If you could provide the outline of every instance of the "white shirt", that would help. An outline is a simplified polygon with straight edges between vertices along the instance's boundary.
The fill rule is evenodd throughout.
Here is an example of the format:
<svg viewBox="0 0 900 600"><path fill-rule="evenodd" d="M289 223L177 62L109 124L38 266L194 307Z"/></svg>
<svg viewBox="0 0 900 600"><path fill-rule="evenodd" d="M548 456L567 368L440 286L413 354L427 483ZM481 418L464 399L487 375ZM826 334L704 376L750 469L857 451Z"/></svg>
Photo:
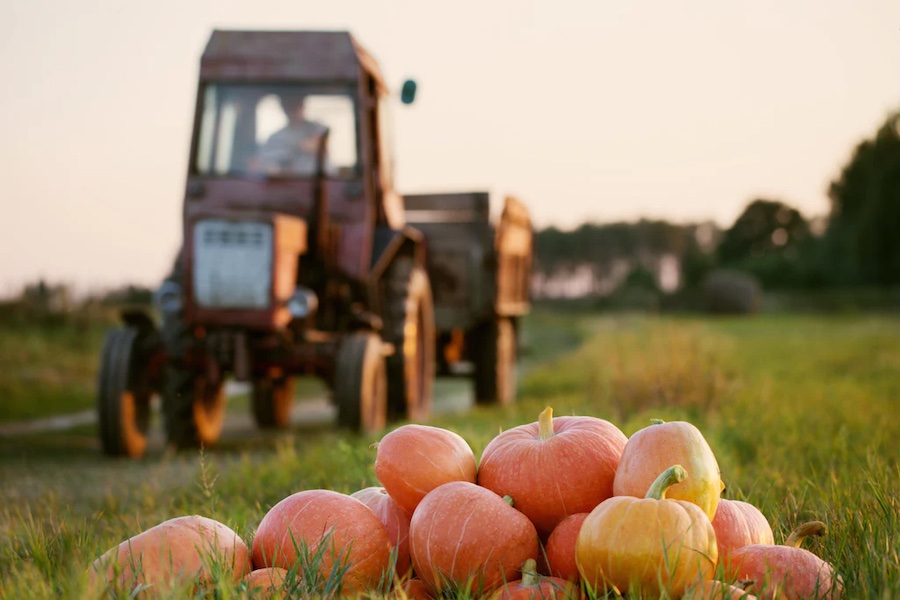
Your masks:
<svg viewBox="0 0 900 600"><path fill-rule="evenodd" d="M316 167L316 156L321 137L326 133L327 127L317 122L304 120L298 123L292 123L271 135L263 145L258 154L259 164L260 169L267 173L284 173L296 175L314 175Z"/></svg>

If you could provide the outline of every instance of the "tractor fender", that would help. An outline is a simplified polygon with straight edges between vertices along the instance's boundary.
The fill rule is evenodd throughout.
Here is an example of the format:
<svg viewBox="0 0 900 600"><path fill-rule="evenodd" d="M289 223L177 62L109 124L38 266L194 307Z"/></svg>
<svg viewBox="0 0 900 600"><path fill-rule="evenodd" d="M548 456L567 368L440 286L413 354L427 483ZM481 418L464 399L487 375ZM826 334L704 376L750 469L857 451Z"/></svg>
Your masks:
<svg viewBox="0 0 900 600"><path fill-rule="evenodd" d="M138 330L140 334L149 334L157 331L157 326L154 320L147 311L137 308L128 308L121 311L120 316L123 323Z"/></svg>
<svg viewBox="0 0 900 600"><path fill-rule="evenodd" d="M379 286L385 273L397 258L403 256L411 256L414 260L415 264L425 269L425 235L420 231L407 225L399 229L392 229L388 227L380 227L375 229L372 264L366 284L370 305L380 314Z"/></svg>
<svg viewBox="0 0 900 600"><path fill-rule="evenodd" d="M398 256L412 256L416 264L425 267L425 238L423 233L410 226L405 226L400 229L392 229L385 227L380 227L375 230L372 265L369 277L371 285L377 285L387 269Z"/></svg>
<svg viewBox="0 0 900 600"><path fill-rule="evenodd" d="M160 330L150 313L144 309L130 307L121 310L120 317L124 325L137 331L137 338L134 349L136 359L140 362L141 368L145 369L151 387L158 390L162 380L163 369L168 359L164 349Z"/></svg>

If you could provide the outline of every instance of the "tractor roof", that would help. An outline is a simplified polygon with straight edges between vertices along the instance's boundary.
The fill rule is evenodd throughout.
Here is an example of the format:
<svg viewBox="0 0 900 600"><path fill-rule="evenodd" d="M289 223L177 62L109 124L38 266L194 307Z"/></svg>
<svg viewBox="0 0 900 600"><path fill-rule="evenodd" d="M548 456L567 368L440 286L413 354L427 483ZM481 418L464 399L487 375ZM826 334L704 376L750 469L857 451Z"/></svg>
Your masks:
<svg viewBox="0 0 900 600"><path fill-rule="evenodd" d="M200 74L201 80L349 82L358 81L363 70L374 76L379 86L385 87L378 65L374 58L346 31L232 31L214 30L202 56Z"/></svg>

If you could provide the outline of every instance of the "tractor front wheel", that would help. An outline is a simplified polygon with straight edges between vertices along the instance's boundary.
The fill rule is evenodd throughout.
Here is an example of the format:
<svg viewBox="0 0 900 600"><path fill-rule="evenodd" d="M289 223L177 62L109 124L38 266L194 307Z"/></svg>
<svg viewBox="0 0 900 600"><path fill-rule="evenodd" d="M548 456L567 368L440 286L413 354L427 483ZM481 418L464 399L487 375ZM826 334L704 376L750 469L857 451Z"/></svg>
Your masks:
<svg viewBox="0 0 900 600"><path fill-rule="evenodd" d="M338 426L364 433L374 432L385 428L387 417L387 380L385 360L382 352L383 342L375 333L357 332L346 336L339 347L336 359L334 386L334 397L338 410Z"/></svg>
<svg viewBox="0 0 900 600"><path fill-rule="evenodd" d="M150 416L150 402L154 392L152 388L149 373L150 356L158 344L153 343L159 340L154 332L142 332L135 327L123 326L107 332L102 351L98 381L98 409L99 436L104 454L140 458L146 450Z"/></svg>
<svg viewBox="0 0 900 600"><path fill-rule="evenodd" d="M211 445L219 439L224 422L225 404L225 392L222 380L210 380L203 372L197 373L175 365L170 365L165 373L163 407L168 445L182 448Z"/></svg>
<svg viewBox="0 0 900 600"><path fill-rule="evenodd" d="M294 380L289 377L274 378L269 376L256 378L253 382L252 403L253 415L257 426L262 429L284 429L289 426L291 409L294 395Z"/></svg>

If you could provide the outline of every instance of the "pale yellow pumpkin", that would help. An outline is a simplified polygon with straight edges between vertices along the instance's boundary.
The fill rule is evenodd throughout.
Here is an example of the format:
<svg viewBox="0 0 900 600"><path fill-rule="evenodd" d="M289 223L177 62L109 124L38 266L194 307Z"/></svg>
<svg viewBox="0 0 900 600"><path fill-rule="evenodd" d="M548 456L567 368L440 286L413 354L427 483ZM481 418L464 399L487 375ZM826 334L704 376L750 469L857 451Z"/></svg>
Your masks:
<svg viewBox="0 0 900 600"><path fill-rule="evenodd" d="M716 458L701 432L691 423L678 421L669 423L653 419L653 424L636 432L628 439L617 467L613 487L614 496L643 497L658 475L673 464L682 465L688 474L686 480L671 487L667 493L667 498L690 501L698 505L710 520L714 518L721 493L724 488Z"/></svg>

